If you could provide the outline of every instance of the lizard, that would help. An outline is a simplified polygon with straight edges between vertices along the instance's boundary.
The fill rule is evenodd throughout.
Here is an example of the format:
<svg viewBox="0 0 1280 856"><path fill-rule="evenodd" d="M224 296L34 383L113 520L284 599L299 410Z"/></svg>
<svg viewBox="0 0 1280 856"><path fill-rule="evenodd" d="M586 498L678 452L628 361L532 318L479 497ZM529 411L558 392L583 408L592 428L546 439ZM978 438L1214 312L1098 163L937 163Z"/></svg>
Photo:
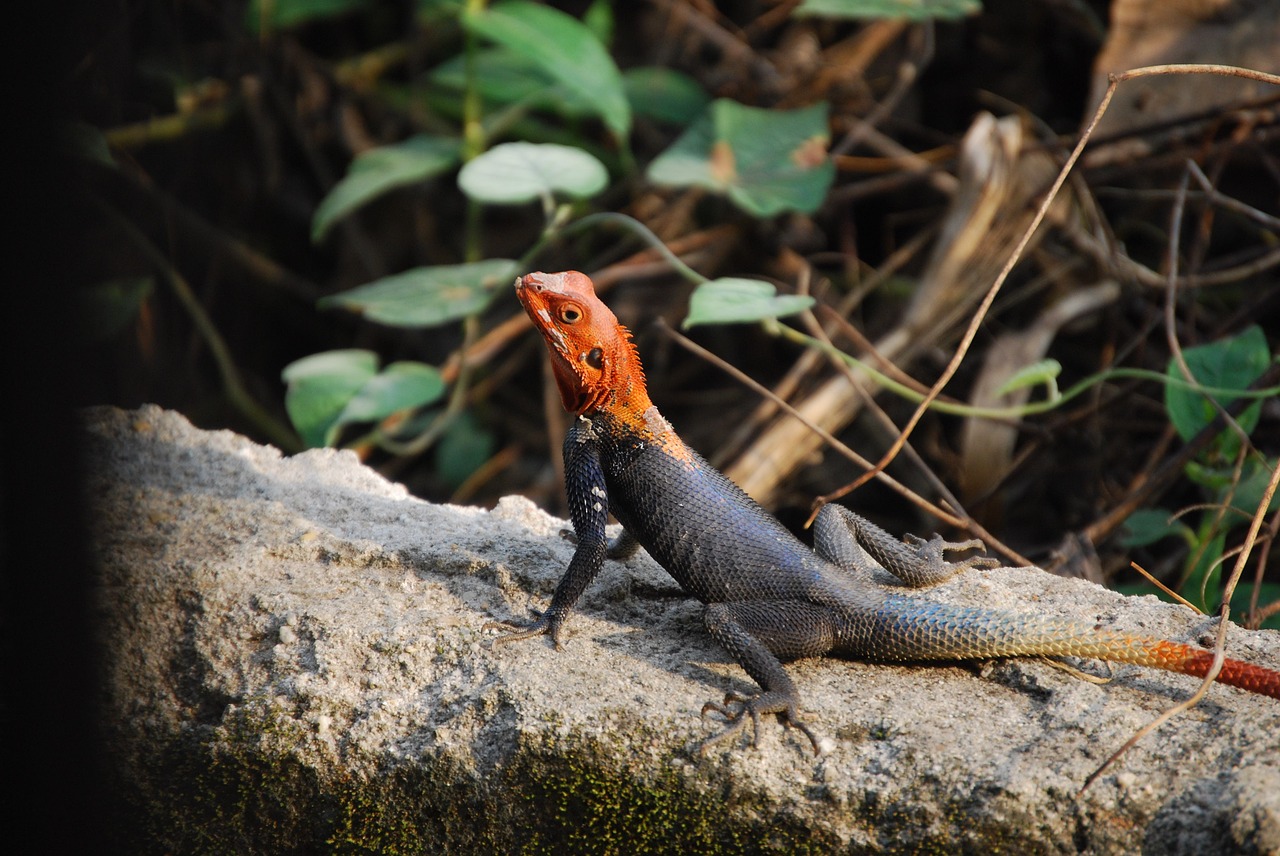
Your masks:
<svg viewBox="0 0 1280 856"><path fill-rule="evenodd" d="M908 591L932 585L968 568L996 566L996 560L980 556L948 562L949 551L983 548L980 539L958 543L907 536L904 542L843 506L827 504L815 519L813 550L684 442L649 399L641 362L630 333L595 293L591 279L578 271L527 274L515 280L516 296L545 341L562 404L576 418L564 441L564 478L576 550L546 609L530 623L492 622L485 626L505 629L494 645L547 635L559 650L565 621L607 558L626 558L642 546L686 592L702 602L705 628L761 688L754 696L729 691L722 703L708 702L701 710L722 715L727 726L698 747L701 752L753 725L752 742L758 744L761 716L771 715L803 732L819 755L821 742L801 716L800 695L783 662L825 655L880 661L951 661L1021 656L1075 656L1134 664L1203 677L1214 659L1212 652L1174 641L1138 636L1080 621L935 603ZM1217 681L1280 699L1280 671L1227 658ZM894 589L877 582L868 556L906 585ZM605 530L611 512L624 531L612 541Z"/></svg>

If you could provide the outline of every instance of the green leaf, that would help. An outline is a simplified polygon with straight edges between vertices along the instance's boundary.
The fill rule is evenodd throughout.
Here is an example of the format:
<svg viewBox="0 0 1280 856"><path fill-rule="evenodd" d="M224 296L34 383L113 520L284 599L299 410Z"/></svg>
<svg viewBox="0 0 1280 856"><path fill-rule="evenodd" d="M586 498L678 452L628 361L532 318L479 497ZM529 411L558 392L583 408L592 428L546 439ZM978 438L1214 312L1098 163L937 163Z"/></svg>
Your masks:
<svg viewBox="0 0 1280 856"><path fill-rule="evenodd" d="M1244 391L1266 371L1271 359L1265 336L1257 325L1246 329L1236 336L1184 350L1183 355L1195 381L1204 386ZM1209 396L1174 384L1165 384L1165 406L1172 424L1184 440L1189 440L1213 421L1216 413ZM1248 434L1257 425L1261 410L1260 400L1246 409L1235 419ZM1224 454L1231 455L1239 443L1227 429L1216 444ZM1171 359L1166 371L1170 378L1179 381L1186 380L1175 361ZM1223 394L1212 397L1225 408L1239 396Z"/></svg>
<svg viewBox="0 0 1280 856"><path fill-rule="evenodd" d="M1136 510L1125 521L1123 525L1124 533L1119 541L1123 547L1130 548L1146 546L1168 537L1178 537L1188 541L1193 537L1192 530L1179 520L1171 519L1171 513L1163 509L1150 508Z"/></svg>
<svg viewBox="0 0 1280 856"><path fill-rule="evenodd" d="M1266 460L1265 464L1251 455L1245 462L1240 480L1233 493L1232 502L1234 506L1252 514L1261 502L1274 467L1280 466L1280 460L1273 458ZM1280 490L1272 496L1267 512L1274 512L1280 505ZM1218 498L1225 502L1225 490Z"/></svg>
<svg viewBox="0 0 1280 856"><path fill-rule="evenodd" d="M1220 531L1211 538L1199 543L1193 543L1190 558L1199 553L1199 558L1186 576L1184 582L1176 588L1185 598L1206 612L1212 611L1218 598L1215 581L1223 574L1224 570L1221 560L1224 552L1226 537L1225 531Z"/></svg>
<svg viewBox="0 0 1280 856"><path fill-rule="evenodd" d="M621 75L606 49L587 26L563 12L528 0L504 0L480 12L467 12L461 20L469 31L531 60L555 81L592 105L607 127L620 139L627 137L631 124L631 112L622 87Z"/></svg>
<svg viewBox="0 0 1280 856"><path fill-rule="evenodd" d="M245 23L249 32L256 35L262 32L292 27L312 20L338 16L363 7L367 4L367 0L250 0L245 13Z"/></svg>
<svg viewBox="0 0 1280 856"><path fill-rule="evenodd" d="M717 99L679 139L650 165L647 178L656 183L677 186L700 185L729 196L737 205L756 217L766 217L785 211L814 212L822 202L836 172L826 151L829 140L826 103L789 111L747 107L727 99Z"/></svg>
<svg viewBox="0 0 1280 856"><path fill-rule="evenodd" d="M438 370L430 366L414 362L396 362L377 372L377 355L370 351L353 349L324 352L300 359L285 367L282 376L288 387L286 394L286 410L307 447L329 446L334 443L342 426L356 422L374 422L398 412L432 403L443 395L445 386Z"/></svg>
<svg viewBox="0 0 1280 856"><path fill-rule="evenodd" d="M485 101L500 105L519 103L529 109L542 109L570 118L596 115L597 111L594 105L580 95L559 84L542 70L541 66L524 56L502 47L494 47L477 51L474 60L474 86ZM463 93L467 87L466 56L458 55L437 66L428 76L433 84Z"/></svg>
<svg viewBox="0 0 1280 856"><path fill-rule="evenodd" d="M1254 583L1243 581L1236 586L1232 602L1233 615L1238 619L1242 618L1249 608L1252 598ZM1261 608L1280 601L1280 583L1263 582L1258 588L1258 606ZM1265 629L1280 630L1280 613L1274 613L1262 622L1261 628Z"/></svg>
<svg viewBox="0 0 1280 856"><path fill-rule="evenodd" d="M1058 397L1058 389L1056 381L1062 371L1062 366L1056 359L1045 359L1023 367L1017 371L1001 385L997 392L998 397L1023 388L1044 385L1049 391L1049 397L1052 401Z"/></svg>
<svg viewBox="0 0 1280 856"><path fill-rule="evenodd" d="M334 186L317 207L312 224L312 240L319 243L336 222L376 197L396 188L424 181L452 168L460 158L460 144L456 139L417 135L397 144L375 148L361 154L353 160L346 176Z"/></svg>
<svg viewBox="0 0 1280 856"><path fill-rule="evenodd" d="M612 7L612 0L596 0L583 12L582 23L603 46L608 47L613 40L615 25L615 20Z"/></svg>
<svg viewBox="0 0 1280 856"><path fill-rule="evenodd" d="M475 201L493 204L520 204L559 193L574 198L588 198L604 189L608 180L607 170L594 156L580 149L563 145L514 142L496 146L466 164L459 173L458 182L464 193Z"/></svg>
<svg viewBox="0 0 1280 856"><path fill-rule="evenodd" d="M396 327L429 327L451 322L482 311L501 285L509 285L516 274L516 262L505 259L491 259L482 262L454 265L415 268L320 300L320 308L343 308L361 313L370 320Z"/></svg>
<svg viewBox="0 0 1280 856"><path fill-rule="evenodd" d="M522 104L525 108L546 110L568 118L596 115L596 107L587 99L557 82L529 58L502 47L492 47L477 51L474 60L475 87L486 101L498 105ZM697 82L681 72L661 67L640 67L626 70L622 75L624 93L633 112L665 123L687 125L705 108L710 99ZM466 56L458 55L436 66L428 76L430 83L462 93L467 85Z"/></svg>
<svg viewBox="0 0 1280 856"><path fill-rule="evenodd" d="M151 293L154 287L154 278L147 276L115 279L79 290L75 294L74 316L76 320L75 327L78 334L92 341L104 341L113 337L125 329L137 315L144 301Z"/></svg>
<svg viewBox="0 0 1280 856"><path fill-rule="evenodd" d="M448 426L435 451L435 467L438 476L453 489L460 486L486 462L491 458L496 445L493 433L478 421L470 411L464 411Z"/></svg>
<svg viewBox="0 0 1280 856"><path fill-rule="evenodd" d="M778 295L774 286L766 282L740 278L721 278L700 284L691 296L689 312L682 325L686 329L699 324L716 324L749 323L791 315L805 310L813 304L813 298L799 295Z"/></svg>
<svg viewBox="0 0 1280 856"><path fill-rule="evenodd" d="M629 102L635 114L670 124L685 125L693 122L706 107L710 99L700 85L689 76L671 69L659 67L638 67L623 72L623 85Z"/></svg>
<svg viewBox="0 0 1280 856"><path fill-rule="evenodd" d="M353 349L331 351L305 357L286 366L281 376L288 386L285 402L287 412L306 447L322 447L332 443L340 426L339 420L348 403L376 373L377 357L372 351Z"/></svg>
<svg viewBox="0 0 1280 856"><path fill-rule="evenodd" d="M942 19L955 19L978 13L981 9L981 0L805 0L793 13L797 17L808 17L817 16L841 19L876 19L889 18L913 20Z"/></svg>
<svg viewBox="0 0 1280 856"><path fill-rule="evenodd" d="M445 385L440 372L433 366L411 361L402 361L389 364L378 374L370 378L354 397L348 402L339 419L340 423L377 421L399 411L426 405L438 400L444 393Z"/></svg>

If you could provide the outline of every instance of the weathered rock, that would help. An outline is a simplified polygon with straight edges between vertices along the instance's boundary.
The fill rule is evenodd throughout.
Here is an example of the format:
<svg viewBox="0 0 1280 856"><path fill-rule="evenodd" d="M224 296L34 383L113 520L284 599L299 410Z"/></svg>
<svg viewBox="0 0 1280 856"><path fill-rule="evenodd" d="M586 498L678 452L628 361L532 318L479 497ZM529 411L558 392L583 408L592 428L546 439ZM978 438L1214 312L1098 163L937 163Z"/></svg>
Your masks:
<svg viewBox="0 0 1280 856"><path fill-rule="evenodd" d="M141 852L714 852L719 851L1119 853L1280 852L1280 703L1225 687L1142 742L1081 796L1076 793L1090 772L1140 726L1197 686L1191 678L1120 666L1108 686L1091 684L1043 663L1016 661L976 670L958 666L900 667L821 659L792 666L812 726L834 744L825 758L813 759L803 736L763 722L759 747L692 757L688 748L720 726L698 716L703 702L752 684L701 629L700 612L646 556L609 565L587 593L561 652L542 639L492 648L483 624L544 606L572 551L556 532L564 525L520 498L508 497L493 511L427 504L364 467L348 452L314 451L288 458L228 432L199 432L180 416L150 406L132 413L100 408L87 416L103 608L111 639L109 708L122 792L137 812L135 848ZM1026 569L969 572L920 596L1062 615L1179 639L1201 639L1212 623L1152 598L1127 599L1085 582ZM1280 633L1231 630L1233 655L1280 667Z"/></svg>

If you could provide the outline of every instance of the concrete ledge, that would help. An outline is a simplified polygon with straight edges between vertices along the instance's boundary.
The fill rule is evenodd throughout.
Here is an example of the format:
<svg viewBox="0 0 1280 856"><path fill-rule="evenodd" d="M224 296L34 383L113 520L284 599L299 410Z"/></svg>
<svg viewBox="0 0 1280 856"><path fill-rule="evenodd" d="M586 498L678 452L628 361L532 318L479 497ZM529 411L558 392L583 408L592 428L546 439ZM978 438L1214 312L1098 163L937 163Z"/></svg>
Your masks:
<svg viewBox="0 0 1280 856"><path fill-rule="evenodd" d="M136 412L96 409L85 416L110 659L111 747L123 796L137 812L135 851L176 853L451 852L889 852L1146 853L1280 852L1280 703L1225 687L1139 745L1084 795L1075 794L1090 771L1143 724L1196 687L1194 679L1117 665L1111 684L1093 685L1039 662L909 668L822 659L793 665L811 725L834 744L828 756L814 760L803 736L763 722L760 744L697 759L688 749L720 726L697 715L704 702L753 685L701 629L700 611L646 555L610 564L584 598L562 652L540 639L491 649L481 625L544 607L573 550L555 534L566 524L513 496L491 511L424 503L360 464L352 453L313 451L290 458L231 433L197 431L180 415L146 406ZM1169 638L1201 639L1212 625L1184 609L1029 570L974 571L920 595L933 599L1063 615ZM1280 668L1280 633L1232 630L1232 656Z"/></svg>

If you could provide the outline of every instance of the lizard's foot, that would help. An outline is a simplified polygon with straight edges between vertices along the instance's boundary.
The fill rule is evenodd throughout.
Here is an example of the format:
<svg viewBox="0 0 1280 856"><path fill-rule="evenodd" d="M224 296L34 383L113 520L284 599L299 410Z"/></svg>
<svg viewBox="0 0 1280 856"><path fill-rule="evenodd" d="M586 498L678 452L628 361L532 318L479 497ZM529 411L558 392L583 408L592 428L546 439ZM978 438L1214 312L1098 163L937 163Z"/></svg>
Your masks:
<svg viewBox="0 0 1280 856"><path fill-rule="evenodd" d="M489 621L482 626L482 630L497 630L506 631L503 635L497 636L490 642L491 647L544 635L549 635L557 651L562 648L562 642L560 637L561 623L549 617L548 613L542 613L533 622L525 624L519 624L512 622Z"/></svg>
<svg viewBox="0 0 1280 856"><path fill-rule="evenodd" d="M928 569L928 575L939 580L971 568L991 568L999 566L999 561L993 557L977 556L954 562L945 559L946 552L985 548L984 542L976 538L961 542L947 542L937 533L927 540L908 533L904 537L905 541L916 548L916 554L923 569Z"/></svg>
<svg viewBox="0 0 1280 856"><path fill-rule="evenodd" d="M809 726L800 720L797 706L792 700L780 693L763 693L753 696L745 696L731 691L726 694L723 704L712 702L705 703L700 713L704 717L709 710L723 715L729 724L724 730L699 744L697 751L700 755L705 755L710 747L739 734L745 728L749 714L753 727L752 747L758 746L759 734L759 722L761 714L775 714L786 727L796 727L808 738L816 755L821 754L819 740Z"/></svg>

